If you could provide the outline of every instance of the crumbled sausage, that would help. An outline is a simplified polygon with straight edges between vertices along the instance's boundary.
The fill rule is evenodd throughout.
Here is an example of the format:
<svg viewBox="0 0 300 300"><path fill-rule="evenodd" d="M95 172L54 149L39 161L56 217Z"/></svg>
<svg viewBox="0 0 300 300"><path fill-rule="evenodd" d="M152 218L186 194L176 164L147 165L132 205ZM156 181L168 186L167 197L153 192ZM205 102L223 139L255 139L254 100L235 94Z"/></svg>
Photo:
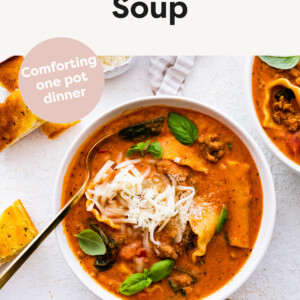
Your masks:
<svg viewBox="0 0 300 300"><path fill-rule="evenodd" d="M202 153L206 159L212 162L217 162L224 154L224 147L225 143L219 138L217 134L210 134L212 135L204 136L199 136L198 141L200 145L200 149Z"/></svg>
<svg viewBox="0 0 300 300"><path fill-rule="evenodd" d="M129 260L133 259L136 255L138 249L141 245L142 244L141 241L137 241L121 248L119 254L120 257L124 259L129 261Z"/></svg>
<svg viewBox="0 0 300 300"><path fill-rule="evenodd" d="M184 251L188 248L190 248L193 243L193 237L194 235L191 229L190 225L187 225L182 235L180 242L176 242L176 237L181 229L180 228L178 220L176 218L172 218L171 221L161 232L156 232L155 239L159 241L161 245L155 246L155 250L158 256L162 258L170 258L176 260L180 255L184 254ZM170 227L170 223L172 223L171 225Z"/></svg>
<svg viewBox="0 0 300 300"><path fill-rule="evenodd" d="M181 166L169 160L160 160L156 165L158 173L170 174L170 175L174 177L176 181L181 183L185 181L189 175L190 172L187 167Z"/></svg>
<svg viewBox="0 0 300 300"><path fill-rule="evenodd" d="M287 126L288 130L294 132L300 129L300 114L297 110L294 103L293 99L288 99L283 95L282 95L274 102L273 107L274 111L273 112L273 118L276 124Z"/></svg>
<svg viewBox="0 0 300 300"><path fill-rule="evenodd" d="M85 229L84 224L80 223L79 223L75 225L75 227L78 233L79 233Z"/></svg>
<svg viewBox="0 0 300 300"><path fill-rule="evenodd" d="M169 258L175 260L178 258L178 254L176 252L174 247L170 245L161 245L156 248L156 251L159 257L164 258Z"/></svg>
<svg viewBox="0 0 300 300"><path fill-rule="evenodd" d="M181 274L171 276L171 279L173 283L175 283L180 286L183 287L189 286L193 284L193 278L190 276L186 274L180 273Z"/></svg>

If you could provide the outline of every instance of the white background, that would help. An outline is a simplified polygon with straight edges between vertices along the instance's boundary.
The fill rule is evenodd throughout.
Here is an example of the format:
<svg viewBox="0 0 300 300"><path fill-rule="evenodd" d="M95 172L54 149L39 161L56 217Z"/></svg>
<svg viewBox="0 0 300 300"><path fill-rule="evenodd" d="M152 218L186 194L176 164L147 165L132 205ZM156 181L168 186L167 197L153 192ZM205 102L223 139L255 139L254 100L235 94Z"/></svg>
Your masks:
<svg viewBox="0 0 300 300"><path fill-rule="evenodd" d="M103 55L120 54L158 55L174 53L179 54L206 54L210 55L239 54L268 54L295 55L299 54L299 0L182 0L188 5L188 15L183 19L178 20L175 26L170 26L168 19L154 19L149 15L143 19L137 19L131 16L121 19L114 17L112 13L116 9L113 4L113 0L43 0L7 0L0 3L1 19L0 17L1 37L0 41L1 53L9 56L13 48L15 53L25 54L38 43L49 38L61 36L75 38L89 45L94 51ZM161 2L170 2L175 0L142 0L146 3L155 2L160 6ZM129 7L139 0L128 0L125 6Z"/></svg>
<svg viewBox="0 0 300 300"><path fill-rule="evenodd" d="M277 216L274 234L272 241L265 257L255 273L245 285L230 298L235 300L240 299L300 299L300 198L300 177L288 169L267 151L260 138L249 115L249 111L244 94L244 77L246 57L198 57L194 69L188 78L183 92L184 96L200 99L214 106L234 118L244 126L256 140L263 150L271 167L275 182L277 197ZM21 199L39 230L53 217L53 191L55 178L63 156L75 137L96 117L117 104L136 97L151 95L152 93L147 76L147 58L140 57L134 67L127 73L117 78L107 81L102 99L94 111L80 123L66 132L56 140L48 140L38 129L28 136L0 154L0 211L19 197ZM54 232L49 237L14 276L0 292L0 299L8 300L73 299L96 299L79 281L70 270L64 260L58 246Z"/></svg>

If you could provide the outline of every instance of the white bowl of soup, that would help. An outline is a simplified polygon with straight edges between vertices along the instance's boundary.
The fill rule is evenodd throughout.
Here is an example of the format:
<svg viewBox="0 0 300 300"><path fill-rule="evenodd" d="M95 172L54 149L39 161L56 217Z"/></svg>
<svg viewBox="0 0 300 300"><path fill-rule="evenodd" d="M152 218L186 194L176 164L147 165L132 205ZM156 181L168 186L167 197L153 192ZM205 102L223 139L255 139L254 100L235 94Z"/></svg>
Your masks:
<svg viewBox="0 0 300 300"><path fill-rule="evenodd" d="M297 105L294 97L298 97L300 103L300 64L291 69L285 70L277 69L268 65L258 57L249 57L247 61L245 83L252 116L257 128L270 151L287 166L296 172L300 174L300 105L297 110L293 107Z"/></svg>
<svg viewBox="0 0 300 300"><path fill-rule="evenodd" d="M71 269L86 287L97 296L103 299L129 299L152 298L163 299L175 297L181 299L225 299L238 289L250 276L263 258L272 236L276 207L274 185L269 167L260 149L248 133L234 121L206 104L186 98L168 97L147 97L125 103L100 116L76 139L65 156L57 177L55 192L55 213L76 191L85 177L84 162L86 153L93 143L108 134L118 133L99 149L94 161L92 179L86 194L72 210L55 232L63 254ZM97 238L101 236L105 249L104 253L99 241L96 249L86 249L82 241L87 231Z"/></svg>

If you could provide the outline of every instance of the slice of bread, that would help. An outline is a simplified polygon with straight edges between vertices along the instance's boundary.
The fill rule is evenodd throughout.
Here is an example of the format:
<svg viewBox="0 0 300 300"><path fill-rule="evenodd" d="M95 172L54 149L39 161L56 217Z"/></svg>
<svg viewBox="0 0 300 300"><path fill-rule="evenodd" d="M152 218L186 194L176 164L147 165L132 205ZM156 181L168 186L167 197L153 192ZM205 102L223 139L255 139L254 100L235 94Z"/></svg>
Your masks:
<svg viewBox="0 0 300 300"><path fill-rule="evenodd" d="M6 89L10 92L14 92L18 87L19 89L18 81L18 77L20 68L24 58L23 56L13 56L0 63L0 85Z"/></svg>
<svg viewBox="0 0 300 300"><path fill-rule="evenodd" d="M62 124L56 123L47 122L43 124L40 128L43 133L48 136L49 139L55 139L65 131L71 127L75 125L81 121L74 121L76 122L66 123Z"/></svg>
<svg viewBox="0 0 300 300"><path fill-rule="evenodd" d="M23 56L13 56L0 63L0 85L12 93L9 97L7 97L4 103L0 103L0 152L7 147L15 143L34 130L42 125L41 130L45 134L51 139L55 139L56 138L65 131L79 122L79 121L63 124L58 124L44 121L33 114L24 103L18 90L19 87L18 82L19 71L24 58Z"/></svg>
<svg viewBox="0 0 300 300"><path fill-rule="evenodd" d="M0 266L10 261L22 251L26 246L38 233L28 214L25 209L20 200L16 200L13 204L4 211L0 217Z"/></svg>
<svg viewBox="0 0 300 300"><path fill-rule="evenodd" d="M0 152L6 148L24 137L35 129L42 125L45 121L39 118L30 111L22 99L19 90L15 90L11 95L7 97L4 103L0 103Z"/></svg>

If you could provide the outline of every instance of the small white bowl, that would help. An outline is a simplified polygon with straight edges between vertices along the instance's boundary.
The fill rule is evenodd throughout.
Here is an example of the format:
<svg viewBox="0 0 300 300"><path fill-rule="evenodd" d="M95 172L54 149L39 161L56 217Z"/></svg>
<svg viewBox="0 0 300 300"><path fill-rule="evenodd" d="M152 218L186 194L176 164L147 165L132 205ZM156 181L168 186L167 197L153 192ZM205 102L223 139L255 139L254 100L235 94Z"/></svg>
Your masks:
<svg viewBox="0 0 300 300"><path fill-rule="evenodd" d="M104 75L105 79L110 79L118 76L124 73L130 69L132 67L135 62L137 58L136 56L130 56L123 64L119 66L113 67L104 71Z"/></svg>
<svg viewBox="0 0 300 300"><path fill-rule="evenodd" d="M87 139L85 138L93 133L100 127L112 119L120 115L125 111L155 105L162 105L185 108L201 112L218 120L233 131L244 143L250 152L256 163L261 179L263 190L263 215L260 230L253 250L246 263L236 275L225 286L204 299L211 300L225 299L237 290L250 276L254 271L262 259L266 251L272 236L273 229L275 221L276 208L275 191L272 176L266 160L262 152L250 135L237 123L232 119L219 112L206 104L186 98L170 97L172 96L157 97L153 96L134 100L120 105L100 116L88 127L79 136L73 143L67 152L64 158L56 179L54 195L54 210L55 214L60 208L61 204L62 182L69 164L80 145ZM97 296L105 300L112 300L119 299L100 286L89 274L85 272L71 250L69 246L61 223L56 230L57 239L62 252L71 269L86 287Z"/></svg>
<svg viewBox="0 0 300 300"><path fill-rule="evenodd" d="M245 88L251 113L253 119L257 129L259 131L262 138L264 142L271 152L282 162L291 169L299 174L300 174L300 165L297 164L286 156L283 152L281 152L271 140L267 134L264 130L258 118L254 104L252 92L252 73L254 57L252 56L247 58L246 66L245 71L245 83L246 87Z"/></svg>

